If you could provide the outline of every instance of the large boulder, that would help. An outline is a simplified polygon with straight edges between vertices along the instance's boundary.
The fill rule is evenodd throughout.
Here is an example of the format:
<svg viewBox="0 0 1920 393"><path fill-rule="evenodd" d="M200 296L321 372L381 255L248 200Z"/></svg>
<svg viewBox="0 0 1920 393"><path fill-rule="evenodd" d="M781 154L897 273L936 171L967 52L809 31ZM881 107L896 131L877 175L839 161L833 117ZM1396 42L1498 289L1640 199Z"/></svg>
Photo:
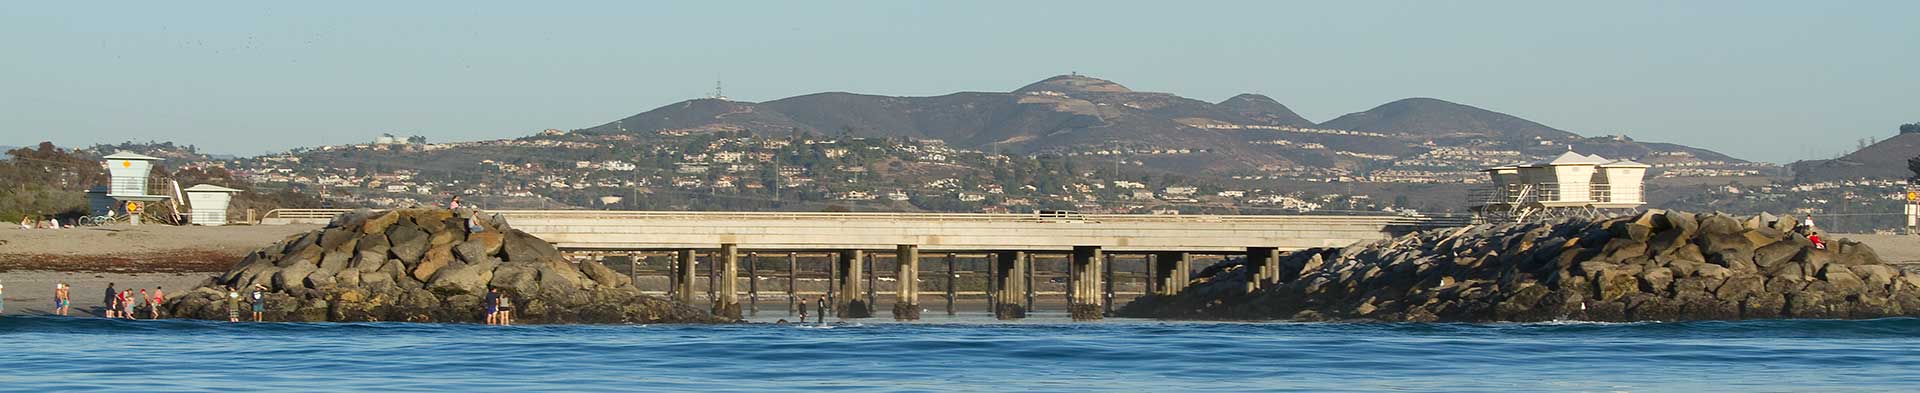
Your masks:
<svg viewBox="0 0 1920 393"><path fill-rule="evenodd" d="M511 230L505 234L503 242L504 259L509 262L534 262L557 261L561 260L560 253L549 243L518 230Z"/></svg>
<svg viewBox="0 0 1920 393"><path fill-rule="evenodd" d="M409 265L417 263L423 258L430 245L430 238L428 233L415 226L411 225L409 221L401 221L388 228L386 235L389 241L391 255Z"/></svg>

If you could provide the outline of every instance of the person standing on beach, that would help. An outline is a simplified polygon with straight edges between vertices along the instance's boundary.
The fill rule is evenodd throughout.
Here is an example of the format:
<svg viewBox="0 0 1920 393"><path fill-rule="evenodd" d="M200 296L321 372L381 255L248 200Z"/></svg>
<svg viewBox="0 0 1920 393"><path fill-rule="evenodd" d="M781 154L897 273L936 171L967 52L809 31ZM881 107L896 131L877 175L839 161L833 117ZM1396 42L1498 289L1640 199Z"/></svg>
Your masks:
<svg viewBox="0 0 1920 393"><path fill-rule="evenodd" d="M229 286L227 291L229 315L229 322L239 322L240 293L239 295L236 288Z"/></svg>
<svg viewBox="0 0 1920 393"><path fill-rule="evenodd" d="M138 291L138 295L135 299L134 303L140 303L142 307L149 309L153 308L153 305L150 300L151 299L148 294L146 288L142 288Z"/></svg>
<svg viewBox="0 0 1920 393"><path fill-rule="evenodd" d="M122 308L121 310L121 314L124 319L132 320L135 319L134 308L134 303L137 298L135 297L132 288L123 289L119 299Z"/></svg>
<svg viewBox="0 0 1920 393"><path fill-rule="evenodd" d="M252 313L253 322L263 322L264 300L264 286L255 285L250 294Z"/></svg>
<svg viewBox="0 0 1920 393"><path fill-rule="evenodd" d="M159 310L165 299L161 286L156 286L151 299L151 319L159 319Z"/></svg>
<svg viewBox="0 0 1920 393"><path fill-rule="evenodd" d="M56 284L55 295L55 301L56 305L55 310L56 315L63 316L68 316L70 308L70 297L68 284L61 282Z"/></svg>
<svg viewBox="0 0 1920 393"><path fill-rule="evenodd" d="M4 289L4 285L0 285L0 315L3 315L5 311L5 302Z"/></svg>
<svg viewBox="0 0 1920 393"><path fill-rule="evenodd" d="M103 303L106 307L104 317L109 318L115 318L118 305L115 300L118 296L118 292L115 287L115 283L110 283L106 289L105 296Z"/></svg>

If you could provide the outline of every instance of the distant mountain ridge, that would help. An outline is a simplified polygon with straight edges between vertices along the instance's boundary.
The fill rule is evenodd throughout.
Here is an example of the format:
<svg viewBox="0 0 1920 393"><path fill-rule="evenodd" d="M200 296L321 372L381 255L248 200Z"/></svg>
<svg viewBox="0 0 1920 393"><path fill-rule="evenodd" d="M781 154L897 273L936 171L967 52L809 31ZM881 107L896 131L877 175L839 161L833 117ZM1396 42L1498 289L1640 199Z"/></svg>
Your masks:
<svg viewBox="0 0 1920 393"><path fill-rule="evenodd" d="M1395 159L1431 151L1434 144L1520 151L1529 155L1546 155L1570 145L1625 159L1646 154L1680 152L1702 160L1741 162L1718 153L1691 147L1589 138L1507 114L1431 98L1407 98L1317 124L1266 95L1245 93L1214 103L1164 93L1135 91L1116 82L1076 74L1055 76L1006 92L962 92L930 97L900 97L838 92L808 94L758 103L717 99L697 99L675 103L580 131L587 134L675 135L724 131L748 131L764 135L800 132L828 135L938 139L956 147L1022 153L1107 154L1113 152L1205 152L1211 159L1182 158L1179 170L1238 171L1299 166L1352 169L1391 164ZM1362 131L1358 133L1339 133L1326 130Z"/></svg>

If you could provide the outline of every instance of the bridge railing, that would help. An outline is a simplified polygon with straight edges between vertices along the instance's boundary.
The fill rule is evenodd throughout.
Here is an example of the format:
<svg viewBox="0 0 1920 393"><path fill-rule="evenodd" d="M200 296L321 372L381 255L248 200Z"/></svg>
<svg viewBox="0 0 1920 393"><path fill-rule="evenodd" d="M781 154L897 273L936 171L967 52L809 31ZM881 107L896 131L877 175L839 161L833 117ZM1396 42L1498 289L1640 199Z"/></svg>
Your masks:
<svg viewBox="0 0 1920 393"><path fill-rule="evenodd" d="M1006 214L982 213L900 213L878 212L710 212L688 211L606 211L584 210L499 210L484 212L501 214L510 219L563 219L618 220L654 219L665 220L812 220L981 223L1233 223L1256 224L1285 223L1352 223L1358 221L1370 221L1378 224L1426 227L1458 226L1469 223L1467 217L1383 215L1175 215L1048 213ZM263 219L310 220L328 220L353 211L353 209L274 209L264 214Z"/></svg>
<svg viewBox="0 0 1920 393"><path fill-rule="evenodd" d="M272 209L262 216L264 218L300 219L331 219L353 211L352 209Z"/></svg>
<svg viewBox="0 0 1920 393"><path fill-rule="evenodd" d="M536 210L491 211L505 216L509 219L588 219L611 220L660 219L689 220L820 220L1007 223L1011 222L1056 223L1263 223L1352 222L1356 220L1369 220L1378 222L1411 224L1427 222L1432 218L1391 215L1309 215L1287 216L1263 215L1152 215L1130 214L1011 214L977 213L891 213L869 212L696 212L628 211Z"/></svg>

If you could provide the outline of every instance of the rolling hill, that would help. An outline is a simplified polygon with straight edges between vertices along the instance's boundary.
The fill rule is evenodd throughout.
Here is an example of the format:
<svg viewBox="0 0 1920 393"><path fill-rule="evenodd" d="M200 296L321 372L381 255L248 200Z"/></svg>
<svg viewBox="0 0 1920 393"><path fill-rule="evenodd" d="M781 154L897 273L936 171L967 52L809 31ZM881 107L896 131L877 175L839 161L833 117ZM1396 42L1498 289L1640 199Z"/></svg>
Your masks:
<svg viewBox="0 0 1920 393"><path fill-rule="evenodd" d="M676 135L724 131L747 131L768 136L807 131L827 135L936 139L961 148L1022 153L1155 155L1141 160L1166 163L1168 171L1247 172L1290 167L1339 168L1343 171L1385 166L1444 147L1517 152L1526 156L1547 156L1570 145L1612 157L1636 159L1650 154L1681 152L1688 159L1735 162L1739 160L1706 150L1683 146L1586 137L1507 114L1431 98L1408 98L1315 125L1276 100L1251 92L1213 103L1166 93L1136 91L1112 81L1080 75L1060 75L1004 92L962 92L930 97L898 97L840 92L808 94L759 103L696 98L579 131L585 134ZM1168 151L1188 157L1167 157Z"/></svg>
<svg viewBox="0 0 1920 393"><path fill-rule="evenodd" d="M1905 133L1883 140L1841 157L1830 160L1812 160L1796 162L1791 165L1797 179L1803 182L1810 182L1864 178L1887 179L1899 179L1914 176L1908 167L1908 160L1920 156L1920 133Z"/></svg>

